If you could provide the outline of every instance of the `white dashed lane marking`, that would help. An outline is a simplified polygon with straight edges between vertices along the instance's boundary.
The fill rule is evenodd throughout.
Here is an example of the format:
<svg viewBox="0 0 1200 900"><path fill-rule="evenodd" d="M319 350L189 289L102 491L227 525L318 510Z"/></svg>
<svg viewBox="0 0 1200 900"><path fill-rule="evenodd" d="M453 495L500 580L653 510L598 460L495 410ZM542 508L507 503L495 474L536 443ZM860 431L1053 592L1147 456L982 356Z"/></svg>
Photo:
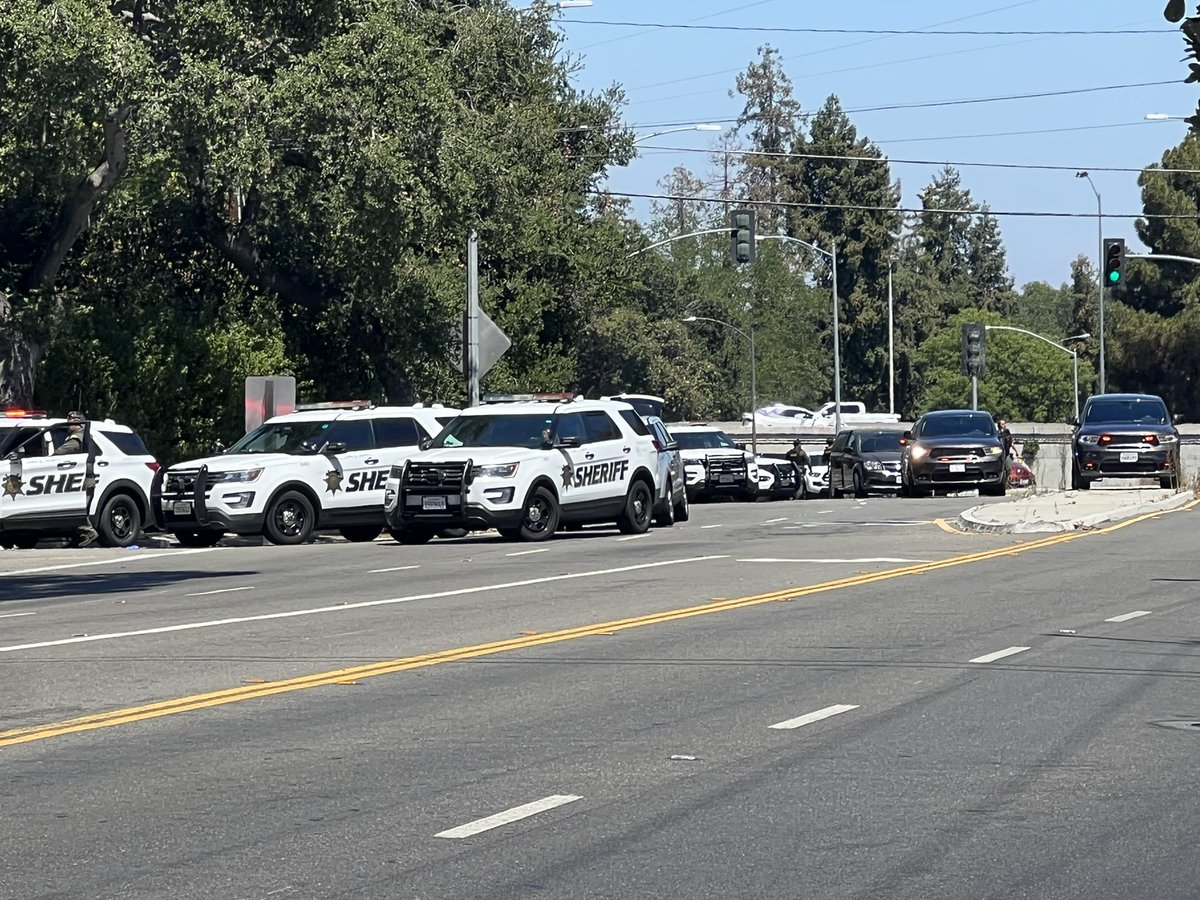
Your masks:
<svg viewBox="0 0 1200 900"><path fill-rule="evenodd" d="M505 554L509 557L514 557L540 553L544 552L548 552L549 548L537 548L533 549L513 552Z"/></svg>
<svg viewBox="0 0 1200 900"><path fill-rule="evenodd" d="M184 596L195 597L219 594L251 590L256 589L252 586L240 586L194 593L190 593Z"/></svg>
<svg viewBox="0 0 1200 900"><path fill-rule="evenodd" d="M831 706L791 719L768 726L770 729L785 730L793 729L859 708L858 705L839 704Z"/></svg>
<svg viewBox="0 0 1200 900"><path fill-rule="evenodd" d="M402 566L376 569L372 570L368 570L367 574L372 574L387 573L391 572L416 569L420 567L419 565L408 565Z"/></svg>
<svg viewBox="0 0 1200 900"><path fill-rule="evenodd" d="M21 612L23 613L18 613L0 614L0 619L7 618L22 617L29 616L33 616L37 614L33 612Z"/></svg>
<svg viewBox="0 0 1200 900"><path fill-rule="evenodd" d="M496 814L483 818L437 833L434 837L449 838L466 838L579 800L582 796L572 795L552 795L542 799L518 806Z"/></svg>
<svg viewBox="0 0 1200 900"><path fill-rule="evenodd" d="M1020 646L1014 646L972 659L968 662L975 663L985 663L995 661L1031 649L1030 647Z"/></svg>
<svg viewBox="0 0 1200 900"><path fill-rule="evenodd" d="M1127 621L1152 614L1151 611L1139 610L1109 618L1104 621L1114 623L1118 623Z"/></svg>

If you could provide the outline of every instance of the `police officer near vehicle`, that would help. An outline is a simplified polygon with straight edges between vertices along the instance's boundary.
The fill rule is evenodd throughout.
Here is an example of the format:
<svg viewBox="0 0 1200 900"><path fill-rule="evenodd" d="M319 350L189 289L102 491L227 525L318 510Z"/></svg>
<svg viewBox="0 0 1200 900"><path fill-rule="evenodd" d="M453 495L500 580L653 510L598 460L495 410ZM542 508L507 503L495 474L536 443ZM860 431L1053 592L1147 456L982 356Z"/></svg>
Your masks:
<svg viewBox="0 0 1200 900"><path fill-rule="evenodd" d="M86 421L84 415L76 411L72 411L67 416L68 436L55 450L53 455L75 454L84 452L83 437L83 427Z"/></svg>
<svg viewBox="0 0 1200 900"><path fill-rule="evenodd" d="M799 468L806 471L811 463L806 452L802 447L800 439L794 439L792 448L785 454L786 458L790 460Z"/></svg>
<svg viewBox="0 0 1200 900"><path fill-rule="evenodd" d="M997 422L998 437L1002 444L1004 456L1007 460L1013 458L1013 438L1008 426L1008 421L1000 418Z"/></svg>

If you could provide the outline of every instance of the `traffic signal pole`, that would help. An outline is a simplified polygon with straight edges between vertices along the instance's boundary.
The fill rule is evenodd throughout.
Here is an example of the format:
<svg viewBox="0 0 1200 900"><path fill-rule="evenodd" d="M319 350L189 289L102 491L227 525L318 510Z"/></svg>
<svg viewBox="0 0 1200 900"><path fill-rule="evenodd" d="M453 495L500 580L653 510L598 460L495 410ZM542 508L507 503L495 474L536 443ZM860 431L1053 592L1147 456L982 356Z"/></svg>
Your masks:
<svg viewBox="0 0 1200 900"><path fill-rule="evenodd" d="M971 396L972 410L978 410L978 375L971 375Z"/></svg>

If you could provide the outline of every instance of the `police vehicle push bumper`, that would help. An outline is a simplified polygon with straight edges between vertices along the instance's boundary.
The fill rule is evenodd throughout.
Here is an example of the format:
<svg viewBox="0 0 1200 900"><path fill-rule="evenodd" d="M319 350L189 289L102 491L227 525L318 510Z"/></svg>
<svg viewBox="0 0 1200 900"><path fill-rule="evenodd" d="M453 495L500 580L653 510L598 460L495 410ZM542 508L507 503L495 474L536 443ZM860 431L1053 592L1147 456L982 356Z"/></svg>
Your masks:
<svg viewBox="0 0 1200 900"><path fill-rule="evenodd" d="M255 498L255 491L241 489L235 484L225 484L221 479L226 476L209 472L206 464L194 470L169 470L163 482L161 492L161 527L168 531L220 531L238 534L257 534L262 532L265 518L263 511L238 513L239 508L252 506Z"/></svg>
<svg viewBox="0 0 1200 900"><path fill-rule="evenodd" d="M525 513L524 496L517 496L518 485L502 474L497 475L491 470L515 468L519 463L496 466L477 466L469 459L462 462L408 462L395 468L399 470L397 496L386 500L386 522L391 530L433 532L456 528L475 530L519 528Z"/></svg>

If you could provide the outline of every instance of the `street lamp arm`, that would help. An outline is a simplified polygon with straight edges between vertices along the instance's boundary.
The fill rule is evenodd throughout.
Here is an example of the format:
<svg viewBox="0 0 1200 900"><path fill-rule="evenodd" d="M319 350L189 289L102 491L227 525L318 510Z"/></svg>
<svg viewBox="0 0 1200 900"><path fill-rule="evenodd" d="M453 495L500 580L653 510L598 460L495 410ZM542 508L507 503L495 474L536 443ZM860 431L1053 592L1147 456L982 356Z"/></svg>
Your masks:
<svg viewBox="0 0 1200 900"><path fill-rule="evenodd" d="M756 235L756 241L773 240L796 243L806 247L827 257L832 257L831 252L823 249L816 245L791 236L781 235Z"/></svg>
<svg viewBox="0 0 1200 900"><path fill-rule="evenodd" d="M1127 253L1126 256L1130 258L1145 259L1153 259L1186 262L1196 264L1200 264L1200 259L1191 257L1177 255L1150 253L1145 254Z"/></svg>
<svg viewBox="0 0 1200 900"><path fill-rule="evenodd" d="M1071 355L1074 355L1074 351L1051 339L1037 333L1016 327L1011 326L991 325L984 325L986 331L997 330L1015 332L1027 335L1038 339L1046 343Z"/></svg>
<svg viewBox="0 0 1200 900"><path fill-rule="evenodd" d="M709 317L699 316L690 316L682 320L686 322L695 321L701 321L713 323L730 329L736 332L746 339L750 339L749 335L743 330L736 326L724 321Z"/></svg>
<svg viewBox="0 0 1200 900"><path fill-rule="evenodd" d="M730 228L720 228L718 229L709 229L697 231L675 236L649 245L627 254L627 259L632 257L656 248L685 238L711 234L729 234Z"/></svg>

